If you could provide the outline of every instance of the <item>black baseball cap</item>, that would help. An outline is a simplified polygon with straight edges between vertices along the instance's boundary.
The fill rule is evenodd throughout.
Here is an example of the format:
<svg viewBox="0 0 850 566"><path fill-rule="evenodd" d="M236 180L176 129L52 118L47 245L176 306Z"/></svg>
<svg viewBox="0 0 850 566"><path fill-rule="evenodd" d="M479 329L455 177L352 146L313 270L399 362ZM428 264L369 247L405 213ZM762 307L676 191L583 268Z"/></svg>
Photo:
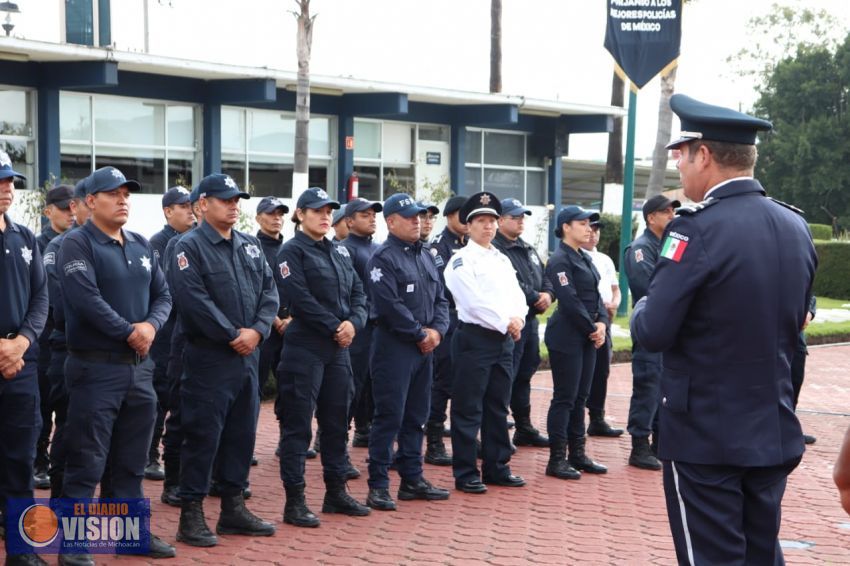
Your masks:
<svg viewBox="0 0 850 566"><path fill-rule="evenodd" d="M237 196L242 199L250 199L249 193L240 190L237 184L229 175L218 173L213 173L203 178L197 186L198 198L209 198L213 197L223 200L228 200Z"/></svg>
<svg viewBox="0 0 850 566"><path fill-rule="evenodd" d="M396 193L385 200L383 207L383 212L385 219L393 214L399 214L406 219L417 215L422 212L425 212L427 209L419 205L410 195L403 193Z"/></svg>
<svg viewBox="0 0 850 566"><path fill-rule="evenodd" d="M258 213L271 213L277 210L281 210L285 214L289 212L289 207L276 197L268 196L262 199L257 206L256 211Z"/></svg>
<svg viewBox="0 0 850 566"><path fill-rule="evenodd" d="M417 205L429 212L435 215L439 214L440 210L435 204L431 203L427 203L423 201L417 201Z"/></svg>
<svg viewBox="0 0 850 566"><path fill-rule="evenodd" d="M531 215L532 211L526 208L520 200L515 198L506 198L501 201L502 211L502 216L512 216Z"/></svg>
<svg viewBox="0 0 850 566"><path fill-rule="evenodd" d="M674 209L679 208L681 205L680 201L676 200L671 200L663 195L656 195L647 200L643 205L642 210L644 220L648 219L649 214L671 207Z"/></svg>
<svg viewBox="0 0 850 566"><path fill-rule="evenodd" d="M340 203L330 198L326 191L318 187L311 187L304 191L298 198L296 207L300 209L308 208L317 209L330 205L332 209L340 209Z"/></svg>
<svg viewBox="0 0 850 566"><path fill-rule="evenodd" d="M447 216L452 213L460 210L462 206L466 203L468 197L462 196L452 196L447 202L443 210L443 215Z"/></svg>
<svg viewBox="0 0 850 566"><path fill-rule="evenodd" d="M74 187L69 185L61 184L49 190L46 195L45 202L45 206L54 205L59 209L67 210L70 206L70 202L74 197Z"/></svg>
<svg viewBox="0 0 850 566"><path fill-rule="evenodd" d="M570 205L561 209L557 217L557 221L554 233L556 237L561 238L563 234L562 228L563 224L578 220L583 220L588 219L592 222L598 221L600 217L598 213L593 211L589 211L577 205Z"/></svg>
<svg viewBox="0 0 850 566"><path fill-rule="evenodd" d="M95 194L99 192L110 192L125 186L131 192L137 192L141 191L141 184L134 180L128 180L120 170L111 166L105 166L94 171L89 177L87 183L87 194Z"/></svg>
<svg viewBox="0 0 850 566"><path fill-rule="evenodd" d="M163 195L161 204L162 208L170 207L170 206L188 203L190 199L190 191L183 187L179 186L175 186L169 188Z"/></svg>
<svg viewBox="0 0 850 566"><path fill-rule="evenodd" d="M372 209L377 213L383 211L383 205L379 202L375 202L362 198L355 198L348 202L344 208L344 217L351 217L356 213Z"/></svg>

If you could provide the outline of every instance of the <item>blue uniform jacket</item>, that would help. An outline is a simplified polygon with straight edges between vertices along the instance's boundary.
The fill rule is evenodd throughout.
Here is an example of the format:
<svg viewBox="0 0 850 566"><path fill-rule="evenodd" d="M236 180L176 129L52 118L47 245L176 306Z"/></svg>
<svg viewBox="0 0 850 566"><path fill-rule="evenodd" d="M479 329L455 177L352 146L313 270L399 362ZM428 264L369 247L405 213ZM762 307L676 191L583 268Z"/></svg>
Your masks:
<svg viewBox="0 0 850 566"><path fill-rule="evenodd" d="M456 317L456 309L453 297L450 292L445 286L444 270L452 255L458 250L462 248L466 245L467 241L465 237L454 234L447 226L441 233L436 236L430 246L429 251L434 258L439 274L441 283L444 289L444 292L449 304L449 308L452 312L452 316Z"/></svg>
<svg viewBox="0 0 850 566"><path fill-rule="evenodd" d="M40 251L34 234L27 228L13 222L5 214L6 229L0 233L0 266L0 291L3 295L2 306L0 310L0 337L5 338L11 334L24 335L30 342L30 346L24 356L27 361L35 360L38 354L37 340L45 325L48 309L47 283Z"/></svg>
<svg viewBox="0 0 850 566"><path fill-rule="evenodd" d="M267 263L273 274L277 264L277 257L284 242L282 234L276 239L270 237L261 231L258 231L256 236L260 243ZM289 302L287 298L283 296L279 296L279 306L277 316L282 319L289 317Z"/></svg>
<svg viewBox="0 0 850 566"><path fill-rule="evenodd" d="M165 258L170 262L169 277L183 331L189 341L202 339L226 347L238 336L240 328L253 328L264 338L268 337L279 303L272 276L257 239L252 236L232 229L230 239L225 239L205 221L195 229L180 237L173 249L174 258Z"/></svg>
<svg viewBox="0 0 850 566"><path fill-rule="evenodd" d="M43 255L45 251L48 244L60 234L54 230L50 224L47 224L40 234L35 238L39 248L39 250Z"/></svg>
<svg viewBox="0 0 850 566"><path fill-rule="evenodd" d="M372 318L376 319L379 325L404 341L418 342L427 337L423 327L433 328L444 338L449 326L448 304L434 259L419 241L411 245L390 234L369 261L366 268L369 293L372 300Z"/></svg>
<svg viewBox="0 0 850 566"><path fill-rule="evenodd" d="M582 343L588 340L588 336L596 330L595 322L602 322L608 326L610 321L598 290L599 275L589 255L581 249L577 251L561 241L548 261L545 270L545 275L551 285L558 303L558 308L548 320L545 333L545 342L550 350L573 352L577 337Z"/></svg>
<svg viewBox="0 0 850 566"><path fill-rule="evenodd" d="M539 300L539 293L544 292L555 298L554 291L550 280L544 276L544 267L535 248L520 238L512 242L499 231L491 243L508 258L516 271L519 284L525 296L529 311L526 319L532 318L541 313L532 306Z"/></svg>
<svg viewBox="0 0 850 566"><path fill-rule="evenodd" d="M171 307L171 298L162 271L153 257L153 251L148 241L141 235L122 229L124 244L120 244L89 221L80 228L72 231L62 241L57 260L59 282L62 287L67 344L70 350L101 350L122 353L133 353L126 341L133 330L132 323L148 322L158 331L167 320Z"/></svg>
<svg viewBox="0 0 850 566"><path fill-rule="evenodd" d="M370 305L371 300L367 282L367 263L379 246L371 237L362 237L350 232L349 236L338 244L337 248L343 255L347 252L354 268L364 287L367 297L367 317L372 318ZM357 334L350 348L351 352L361 352L368 351L371 345L371 332L368 327Z"/></svg>
<svg viewBox="0 0 850 566"><path fill-rule="evenodd" d="M657 263L662 243L648 227L644 232L625 248L623 266L627 276L633 305L641 298L646 295L652 274Z"/></svg>
<svg viewBox="0 0 850 566"><path fill-rule="evenodd" d="M315 241L299 230L292 239L284 243L279 254L274 276L281 293L289 298L293 319L286 331L286 343L308 344L316 355L329 360L337 354L337 345L333 338L340 324L348 319L358 331L362 330L366 322L366 297L363 286L348 257L339 252L332 242L325 238Z"/></svg>
<svg viewBox="0 0 850 566"><path fill-rule="evenodd" d="M659 458L701 464L741 466L769 466L782 464L803 454L802 430L794 412L790 366L809 303L817 259L808 228L802 216L765 197L764 188L753 178L732 181L716 190L707 200L690 210L682 209L666 230L664 240L664 246L646 297L636 305L631 323L632 333L647 350L664 353L661 394Z"/></svg>
<svg viewBox="0 0 850 566"><path fill-rule="evenodd" d="M162 265L162 258L168 243L174 237L180 235L177 231L169 225L165 223L163 229L151 236L150 243L153 248L156 260Z"/></svg>
<svg viewBox="0 0 850 566"><path fill-rule="evenodd" d="M52 347L62 347L66 346L65 325L65 319L62 288L57 267L57 261L61 244L70 232L78 228L75 224L67 231L53 239L48 243L44 251L43 260L47 280L50 311L54 324L54 328L49 338Z"/></svg>

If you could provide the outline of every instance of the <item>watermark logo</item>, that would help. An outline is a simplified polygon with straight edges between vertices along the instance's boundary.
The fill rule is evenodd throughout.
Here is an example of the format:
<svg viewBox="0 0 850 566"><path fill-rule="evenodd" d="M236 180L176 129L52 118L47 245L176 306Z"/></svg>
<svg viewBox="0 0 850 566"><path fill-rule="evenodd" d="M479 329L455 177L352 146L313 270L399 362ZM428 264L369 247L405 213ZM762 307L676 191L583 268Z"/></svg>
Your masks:
<svg viewBox="0 0 850 566"><path fill-rule="evenodd" d="M9 499L6 516L7 548L9 554L67 554L81 553L104 554L147 554L150 547L150 501L145 499Z"/></svg>

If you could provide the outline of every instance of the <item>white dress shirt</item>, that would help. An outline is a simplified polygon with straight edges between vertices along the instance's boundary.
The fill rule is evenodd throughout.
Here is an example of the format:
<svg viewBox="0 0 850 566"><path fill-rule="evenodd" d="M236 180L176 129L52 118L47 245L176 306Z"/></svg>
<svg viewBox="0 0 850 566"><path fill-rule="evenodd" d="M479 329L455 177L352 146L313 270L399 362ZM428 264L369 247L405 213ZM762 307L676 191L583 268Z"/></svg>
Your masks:
<svg viewBox="0 0 850 566"><path fill-rule="evenodd" d="M509 259L494 247L484 248L470 239L467 246L455 252L449 260L444 273L446 285L454 297L460 321L477 325L506 334L511 318L519 318L524 321L528 311L525 297L518 283L515 271Z"/></svg>
<svg viewBox="0 0 850 566"><path fill-rule="evenodd" d="M611 258L607 255L594 249L593 251L587 251L591 258L593 263L600 275L600 280L598 286L600 295L604 303L610 303L613 299L613 286L619 286L616 269Z"/></svg>

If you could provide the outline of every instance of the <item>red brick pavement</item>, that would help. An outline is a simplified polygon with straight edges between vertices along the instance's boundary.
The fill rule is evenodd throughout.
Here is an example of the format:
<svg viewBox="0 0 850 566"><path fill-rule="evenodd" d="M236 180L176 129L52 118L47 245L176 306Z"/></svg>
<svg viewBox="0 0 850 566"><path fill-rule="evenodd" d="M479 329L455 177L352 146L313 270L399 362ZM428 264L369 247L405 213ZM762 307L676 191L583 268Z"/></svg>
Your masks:
<svg viewBox="0 0 850 566"><path fill-rule="evenodd" d="M320 514L322 525L319 529L300 529L281 523L283 493L274 452L278 432L270 403L262 407L256 454L261 462L251 473L253 496L248 505L258 515L278 523L277 535L269 538L221 537L218 547L199 549L174 542L179 511L159 503L160 483L146 481L145 489L152 502L154 532L178 547L178 557L160 564L334 564L483 564L511 566L523 564L670 564L675 562L665 511L660 473L639 470L626 466L630 445L629 437L590 440L588 449L593 458L610 466L606 476L585 476L579 481L560 481L544 476L547 450L522 447L512 461L512 470L529 480L526 489L491 487L486 496L467 495L453 490L446 502L399 502L398 512L374 512L366 519ZM805 430L818 438L791 477L785 497L781 539L812 545L805 548L785 548L788 564L850 564L850 520L841 509L830 474L844 430L850 425L850 389L846 369L850 363L850 346L813 347L799 411ZM608 415L613 425L625 426L631 385L629 365L618 365L613 368L609 386ZM541 371L533 380L533 419L541 429L545 428L545 415L551 393L551 374ZM308 504L318 513L323 495L320 466L316 460L307 462ZM348 484L353 495L362 501L366 494L365 467L366 448L351 448L352 459L365 476ZM426 466L426 476L437 485L453 487L450 469ZM216 498L206 501L208 521L213 526L218 514ZM145 563L139 559L103 557L98 563ZM393 478L393 493L398 479Z"/></svg>

